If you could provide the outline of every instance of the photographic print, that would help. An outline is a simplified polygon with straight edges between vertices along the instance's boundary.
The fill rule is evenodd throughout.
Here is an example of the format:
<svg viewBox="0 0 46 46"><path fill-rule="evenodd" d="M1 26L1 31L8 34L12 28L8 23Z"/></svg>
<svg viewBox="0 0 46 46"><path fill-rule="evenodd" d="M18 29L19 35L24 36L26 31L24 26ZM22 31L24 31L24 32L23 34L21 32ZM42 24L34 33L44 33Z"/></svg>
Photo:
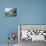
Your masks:
<svg viewBox="0 0 46 46"><path fill-rule="evenodd" d="M5 8L5 16L16 16L17 15L17 11L16 8Z"/></svg>

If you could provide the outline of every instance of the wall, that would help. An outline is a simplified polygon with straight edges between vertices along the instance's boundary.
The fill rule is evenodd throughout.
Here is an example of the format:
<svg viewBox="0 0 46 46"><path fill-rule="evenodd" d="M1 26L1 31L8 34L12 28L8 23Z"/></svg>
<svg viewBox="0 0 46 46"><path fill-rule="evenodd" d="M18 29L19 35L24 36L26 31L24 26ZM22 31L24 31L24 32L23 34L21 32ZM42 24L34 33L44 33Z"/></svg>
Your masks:
<svg viewBox="0 0 46 46"><path fill-rule="evenodd" d="M3 43L8 43L7 37L9 33L9 32L13 31L11 32L17 32L17 24L46 24L46 0L0 0L0 44ZM11 7L15 8L13 7L17 8L17 16L15 17L5 17L4 11L4 7L5 9L7 7Z"/></svg>

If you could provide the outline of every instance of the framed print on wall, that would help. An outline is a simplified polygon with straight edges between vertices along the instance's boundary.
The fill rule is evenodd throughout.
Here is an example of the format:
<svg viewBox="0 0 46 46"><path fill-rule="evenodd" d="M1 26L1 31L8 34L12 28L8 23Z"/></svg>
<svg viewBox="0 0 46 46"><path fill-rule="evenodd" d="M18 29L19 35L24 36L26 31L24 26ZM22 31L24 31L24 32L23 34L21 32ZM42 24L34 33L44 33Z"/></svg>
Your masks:
<svg viewBox="0 0 46 46"><path fill-rule="evenodd" d="M17 14L17 9L15 8L5 8L5 16L16 16Z"/></svg>

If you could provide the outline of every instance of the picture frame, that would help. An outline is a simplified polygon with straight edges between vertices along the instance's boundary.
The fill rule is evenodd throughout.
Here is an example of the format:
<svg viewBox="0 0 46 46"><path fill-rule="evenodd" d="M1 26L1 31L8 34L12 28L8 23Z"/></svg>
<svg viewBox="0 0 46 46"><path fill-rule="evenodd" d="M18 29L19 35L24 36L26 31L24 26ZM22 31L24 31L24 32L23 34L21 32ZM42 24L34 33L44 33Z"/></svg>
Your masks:
<svg viewBox="0 0 46 46"><path fill-rule="evenodd" d="M5 16L11 16L9 17L13 16L11 17L16 16L17 16L17 8L5 8Z"/></svg>

